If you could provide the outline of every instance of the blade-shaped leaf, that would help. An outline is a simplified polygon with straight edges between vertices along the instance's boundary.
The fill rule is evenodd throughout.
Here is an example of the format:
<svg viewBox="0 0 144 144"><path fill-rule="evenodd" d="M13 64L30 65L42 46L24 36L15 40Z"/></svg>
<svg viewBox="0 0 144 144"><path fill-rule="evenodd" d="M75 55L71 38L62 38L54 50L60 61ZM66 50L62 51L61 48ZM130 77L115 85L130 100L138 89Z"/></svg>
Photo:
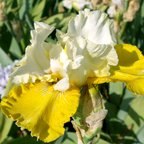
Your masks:
<svg viewBox="0 0 144 144"><path fill-rule="evenodd" d="M9 119L4 116L1 112L1 109L0 112L0 143L7 137L12 125L12 120Z"/></svg>
<svg viewBox="0 0 144 144"><path fill-rule="evenodd" d="M22 54L19 46L18 43L15 38L13 38L11 44L11 45L9 50L11 54L17 58L21 58Z"/></svg>
<svg viewBox="0 0 144 144"><path fill-rule="evenodd" d="M33 17L34 17L35 22L36 21L39 21L43 13L44 8L46 3L46 0L42 0L44 1L40 1L40 3L36 5L35 6L32 10L32 12L31 12Z"/></svg>
<svg viewBox="0 0 144 144"><path fill-rule="evenodd" d="M144 106L144 96L137 96L139 97L135 97L135 100L134 98L132 102L131 102L129 107L128 108L127 112L128 114L125 119L125 122L128 126L129 127L136 133L140 130L140 128L144 127L144 111L142 107Z"/></svg>
<svg viewBox="0 0 144 144"><path fill-rule="evenodd" d="M12 61L8 55L4 52L2 48L0 48L0 64L3 66L5 66L12 63Z"/></svg>
<svg viewBox="0 0 144 144"><path fill-rule="evenodd" d="M122 99L121 98L121 103L119 107L120 107L120 110L119 110L117 115L119 119L124 120L128 113L126 112L128 112L128 108L130 103L133 99L134 98L133 93L132 93L128 90L126 88L126 90Z"/></svg>
<svg viewBox="0 0 144 144"><path fill-rule="evenodd" d="M62 143L63 144L77 144L77 137L75 133L71 132L67 132L64 140Z"/></svg>

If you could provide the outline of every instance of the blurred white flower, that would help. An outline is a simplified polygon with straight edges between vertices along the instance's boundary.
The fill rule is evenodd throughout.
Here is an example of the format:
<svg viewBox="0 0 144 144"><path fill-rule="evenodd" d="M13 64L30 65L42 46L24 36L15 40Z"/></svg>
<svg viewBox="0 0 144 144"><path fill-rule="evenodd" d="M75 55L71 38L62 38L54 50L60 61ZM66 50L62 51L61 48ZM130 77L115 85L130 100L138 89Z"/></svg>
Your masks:
<svg viewBox="0 0 144 144"><path fill-rule="evenodd" d="M67 9L71 9L73 7L77 9L78 10L82 9L86 6L90 8L92 8L92 5L90 1L86 0L63 0L63 6L67 8Z"/></svg>
<svg viewBox="0 0 144 144"><path fill-rule="evenodd" d="M140 7L140 1L138 0L132 0L128 2L130 3L129 4L126 12L124 13L123 18L125 22L129 22L133 21L134 17L135 19L136 14Z"/></svg>
<svg viewBox="0 0 144 144"><path fill-rule="evenodd" d="M124 0L112 0L110 7L108 9L107 13L108 13L110 17L114 17L118 11L122 11L124 6Z"/></svg>
<svg viewBox="0 0 144 144"><path fill-rule="evenodd" d="M124 2L124 0L112 0L112 3L120 7L122 7Z"/></svg>

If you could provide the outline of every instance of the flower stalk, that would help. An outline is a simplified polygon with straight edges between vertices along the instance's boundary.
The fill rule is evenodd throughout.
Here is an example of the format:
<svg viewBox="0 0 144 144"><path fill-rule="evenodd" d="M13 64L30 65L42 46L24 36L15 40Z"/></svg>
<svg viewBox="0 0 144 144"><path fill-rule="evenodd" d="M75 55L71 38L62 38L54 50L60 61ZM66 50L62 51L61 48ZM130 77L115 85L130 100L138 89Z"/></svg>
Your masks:
<svg viewBox="0 0 144 144"><path fill-rule="evenodd" d="M78 139L78 144L95 144L98 140L100 136L100 132L102 127L103 121L107 114L107 111L104 106L104 102L102 97L98 89L98 85L90 85L82 88L81 93L80 103L77 112L73 118L75 120L72 122L74 127L75 128Z"/></svg>

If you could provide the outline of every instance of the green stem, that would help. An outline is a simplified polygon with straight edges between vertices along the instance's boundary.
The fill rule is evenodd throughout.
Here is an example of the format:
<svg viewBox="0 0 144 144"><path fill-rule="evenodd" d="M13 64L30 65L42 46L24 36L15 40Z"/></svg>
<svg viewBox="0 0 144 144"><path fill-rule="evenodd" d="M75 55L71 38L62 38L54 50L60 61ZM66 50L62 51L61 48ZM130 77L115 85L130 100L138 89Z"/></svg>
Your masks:
<svg viewBox="0 0 144 144"><path fill-rule="evenodd" d="M98 86L96 85L92 85L82 88L80 102L79 107L77 112L73 118L74 119L73 124L74 128L75 128L78 139L78 144L95 144L98 140L100 136L100 132L102 127L103 121L107 113L107 111L104 106L104 102L102 97L98 89Z"/></svg>

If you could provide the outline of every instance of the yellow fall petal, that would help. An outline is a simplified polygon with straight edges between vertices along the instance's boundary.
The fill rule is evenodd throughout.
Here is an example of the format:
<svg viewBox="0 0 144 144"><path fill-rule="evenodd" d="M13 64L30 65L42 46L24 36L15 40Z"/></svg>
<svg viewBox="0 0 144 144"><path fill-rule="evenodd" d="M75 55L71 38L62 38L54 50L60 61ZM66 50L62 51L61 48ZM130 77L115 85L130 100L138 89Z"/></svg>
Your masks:
<svg viewBox="0 0 144 144"><path fill-rule="evenodd" d="M99 84L106 82L114 82L118 81L125 82L128 89L137 94L144 94L144 90L143 86L144 82L144 57L140 51L139 49L132 45L128 44L119 44L121 45L116 45L115 48L118 55L119 62L117 66L111 67L110 72L110 76L104 77L89 78L88 81L88 83L92 83Z"/></svg>
<svg viewBox="0 0 144 144"><path fill-rule="evenodd" d="M52 86L45 82L36 82L38 83L30 84L24 84L19 86L15 86L10 90L9 94L2 99L1 106L3 112L9 117L15 120L16 120L17 125L23 128L25 128L31 131L32 136L35 136L42 140L46 142L52 141L64 134L64 127L63 129L64 124L70 120L70 117L74 115L76 111L78 106L80 93L79 94L79 89L75 88L72 88L65 92L61 92L57 91L54 90L53 86Z"/></svg>
<svg viewBox="0 0 144 144"><path fill-rule="evenodd" d="M144 90L143 86L144 82L144 57L140 51L139 49L134 46L128 44L125 44L121 45L116 45L116 48L115 46L118 55L119 61L119 62L118 66L113 69L112 70L113 75L109 78L113 81L120 81L125 82L128 89L133 92L137 94L141 94L142 95L144 94Z"/></svg>
<svg viewBox="0 0 144 144"><path fill-rule="evenodd" d="M138 78L139 77L144 77L144 59L141 59L137 61L132 65L131 66L121 67L120 65L119 69L116 69L112 71L113 75L110 77L113 79L125 82L133 80Z"/></svg>
<svg viewBox="0 0 144 144"><path fill-rule="evenodd" d="M134 63L135 62L139 60L144 58L144 57L139 49L135 46L128 44L119 44L115 46L116 51L118 56L119 61L118 66L123 66L127 67L133 65Z"/></svg>
<svg viewBox="0 0 144 144"><path fill-rule="evenodd" d="M144 57L140 51L139 49L134 46L128 44L124 44L122 45L116 45L115 47L118 55L119 61L119 62L117 66L112 68L111 70L112 76L111 74L111 79L114 80L114 79L117 80L126 82L129 81L136 79L139 77L144 76Z"/></svg>
<svg viewBox="0 0 144 144"><path fill-rule="evenodd" d="M89 78L87 79L87 83L90 84L101 84L107 82L107 83L112 81L112 79L111 78L107 76L108 77L103 77Z"/></svg>
<svg viewBox="0 0 144 144"><path fill-rule="evenodd" d="M144 95L144 77L143 79L139 78L141 79L138 79L128 82L127 85L126 85L129 90L137 94L139 94Z"/></svg>

